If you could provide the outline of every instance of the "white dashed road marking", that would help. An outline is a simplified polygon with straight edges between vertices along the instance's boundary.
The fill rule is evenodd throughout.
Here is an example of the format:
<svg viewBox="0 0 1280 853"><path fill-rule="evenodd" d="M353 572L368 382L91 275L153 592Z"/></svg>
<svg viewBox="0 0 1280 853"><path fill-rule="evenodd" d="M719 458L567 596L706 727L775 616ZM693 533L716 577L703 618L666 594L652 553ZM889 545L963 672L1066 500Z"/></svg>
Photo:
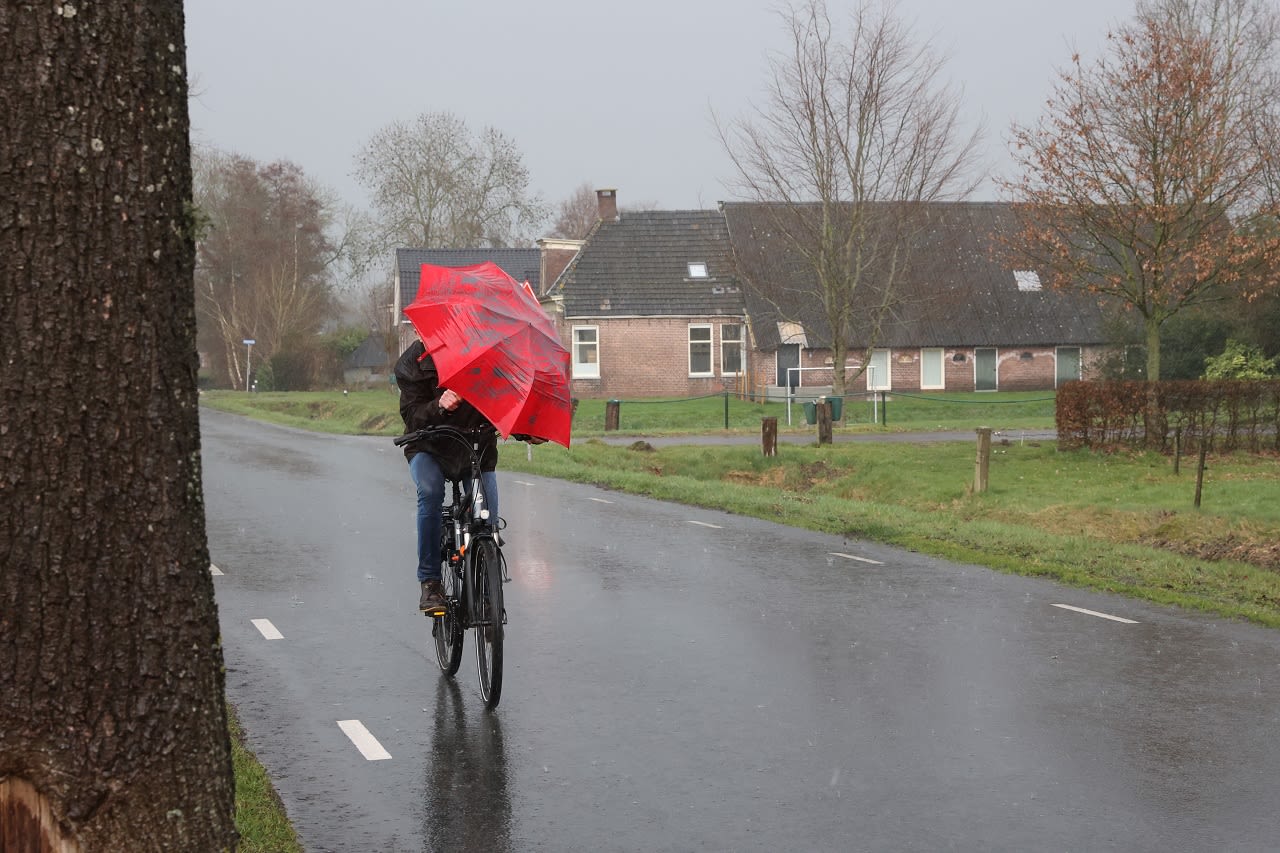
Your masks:
<svg viewBox="0 0 1280 853"><path fill-rule="evenodd" d="M225 574L215 565L210 563L210 572L212 576L222 576Z"/></svg>
<svg viewBox="0 0 1280 853"><path fill-rule="evenodd" d="M589 500L606 504L612 504L613 502L605 499L593 497Z"/></svg>
<svg viewBox="0 0 1280 853"><path fill-rule="evenodd" d="M359 720L336 721L339 726L366 759L371 761L392 759L391 756Z"/></svg>
<svg viewBox="0 0 1280 853"><path fill-rule="evenodd" d="M874 565L884 565L884 563L876 560L854 555L838 552L828 552L833 556Z"/></svg>
<svg viewBox="0 0 1280 853"><path fill-rule="evenodd" d="M716 529L723 529L720 525L704 522L693 520L688 520L688 523L709 528Z"/></svg>
<svg viewBox="0 0 1280 853"><path fill-rule="evenodd" d="M1051 606L1117 622L1128 624L1140 624L1133 620L1090 610L1065 604L1056 603Z"/></svg>
<svg viewBox="0 0 1280 853"><path fill-rule="evenodd" d="M283 635L279 631L268 619L252 619L252 623L267 640L274 640L283 639Z"/></svg>
<svg viewBox="0 0 1280 853"><path fill-rule="evenodd" d="M525 486L534 486L534 483L525 481L515 480L514 483Z"/></svg>

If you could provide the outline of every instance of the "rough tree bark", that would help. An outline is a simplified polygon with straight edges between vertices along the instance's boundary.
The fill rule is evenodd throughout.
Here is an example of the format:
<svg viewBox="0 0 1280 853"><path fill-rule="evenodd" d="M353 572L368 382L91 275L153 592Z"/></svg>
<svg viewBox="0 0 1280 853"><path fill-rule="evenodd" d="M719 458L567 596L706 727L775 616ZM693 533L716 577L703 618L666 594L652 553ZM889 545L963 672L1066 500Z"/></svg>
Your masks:
<svg viewBox="0 0 1280 853"><path fill-rule="evenodd" d="M0 5L0 312L0 714L0 838L5 849L214 851L234 848L233 787L217 620L204 526L197 413L191 191L183 12L180 0L99 3L10 1Z"/></svg>

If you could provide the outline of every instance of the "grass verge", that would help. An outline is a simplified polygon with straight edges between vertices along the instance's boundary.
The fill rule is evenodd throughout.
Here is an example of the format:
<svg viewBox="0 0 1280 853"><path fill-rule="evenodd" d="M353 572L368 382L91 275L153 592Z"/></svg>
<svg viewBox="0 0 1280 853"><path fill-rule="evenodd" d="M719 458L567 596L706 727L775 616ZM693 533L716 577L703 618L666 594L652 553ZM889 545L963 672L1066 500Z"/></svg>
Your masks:
<svg viewBox="0 0 1280 853"><path fill-rule="evenodd" d="M603 435L604 400L581 400L575 420L573 449L543 444L526 460L525 444L504 445L502 467L744 514L854 538L870 539L994 568L1280 626L1280 466L1277 457L1236 455L1210 458L1202 509L1192 507L1195 477L1191 463L1175 476L1170 459L1154 454L1101 454L1058 451L1054 442L1004 441L993 448L989 492L972 494L974 443L780 445L780 456L765 459L757 446L713 447L690 445L653 449L641 440L631 447L610 446L591 438ZM393 435L401 432L393 389L354 392L273 393L209 392L201 396L205 405L287 425L336 433ZM921 432L993 426L1013 434L1053 430L1052 395L1026 393L889 395L889 429ZM622 401L623 431L642 430L649 435L724 433L725 397L672 401ZM729 398L729 432L758 434L761 416L776 416L786 432L784 404L755 404ZM868 424L857 411L869 402L846 400L844 431L884 430L884 423ZM789 431L812 433L814 428L803 424Z"/></svg>
<svg viewBox="0 0 1280 853"><path fill-rule="evenodd" d="M303 849L265 770L245 744L243 731L233 709L228 706L228 715L235 780L235 823L240 839L238 850L242 853L302 853Z"/></svg>
<svg viewBox="0 0 1280 853"><path fill-rule="evenodd" d="M838 433L969 430L982 425L1002 430L1052 430L1054 426L1054 395L1050 392L1011 392L972 394L921 392L877 397L875 401L850 395L843 403L843 421L835 425ZM331 433L394 435L401 431L396 391L390 387L359 391L279 392L204 391L201 396L202 405L279 424ZM623 434L676 435L721 432L758 435L762 417L776 417L782 432L811 432L801 403L792 404L788 426L788 407L784 402L756 403L721 394L680 400L649 399L620 401L619 428ZM575 439L604 435L606 399L584 399L579 402L573 429Z"/></svg>
<svg viewBox="0 0 1280 853"><path fill-rule="evenodd" d="M1194 474L1173 475L1170 461L1155 454L1111 455L1059 451L1049 443L998 446L991 462L990 491L973 494L974 443L786 445L772 458L764 458L756 447L679 446L656 449L641 441L625 448L588 440L568 451L551 445L537 447L529 460L521 445L505 445L501 467L741 514L856 539L870 539L945 558L1205 611L1280 628L1280 504L1270 498L1280 490L1280 466L1275 458L1237 455L1212 458L1202 509L1193 508Z"/></svg>

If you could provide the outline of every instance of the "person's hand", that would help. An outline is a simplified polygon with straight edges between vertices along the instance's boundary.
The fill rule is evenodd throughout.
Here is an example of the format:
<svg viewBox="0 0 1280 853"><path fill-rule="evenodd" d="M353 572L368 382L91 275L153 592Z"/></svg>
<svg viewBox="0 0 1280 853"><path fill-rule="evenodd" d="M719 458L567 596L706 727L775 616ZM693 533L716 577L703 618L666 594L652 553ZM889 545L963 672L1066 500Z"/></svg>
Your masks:
<svg viewBox="0 0 1280 853"><path fill-rule="evenodd" d="M514 434L512 437L520 441L523 441L532 445L539 445L547 442L547 439L535 436L523 434Z"/></svg>
<svg viewBox="0 0 1280 853"><path fill-rule="evenodd" d="M439 401L440 408L446 411L452 411L456 409L462 401L462 398L456 393L451 390L445 390Z"/></svg>

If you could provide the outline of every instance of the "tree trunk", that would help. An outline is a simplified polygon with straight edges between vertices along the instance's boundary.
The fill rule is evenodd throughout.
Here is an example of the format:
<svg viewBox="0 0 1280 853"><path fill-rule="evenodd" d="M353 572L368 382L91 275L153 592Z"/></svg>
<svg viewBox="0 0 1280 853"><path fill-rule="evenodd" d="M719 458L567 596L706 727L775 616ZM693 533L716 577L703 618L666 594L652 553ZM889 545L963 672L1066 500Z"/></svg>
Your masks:
<svg viewBox="0 0 1280 853"><path fill-rule="evenodd" d="M1144 321L1144 328L1146 352L1146 380L1152 382L1160 381L1160 362L1161 322L1154 316L1145 316Z"/></svg>
<svg viewBox="0 0 1280 853"><path fill-rule="evenodd" d="M847 348L841 340L837 337L832 346L833 369L832 396L844 397L847 383L846 358Z"/></svg>
<svg viewBox="0 0 1280 853"><path fill-rule="evenodd" d="M1144 417L1144 429L1145 443L1148 447L1157 448L1163 446L1167 427L1160 408L1156 384L1159 380L1160 360L1160 322L1153 316L1146 316L1144 320L1147 362L1146 375L1147 387Z"/></svg>
<svg viewBox="0 0 1280 853"><path fill-rule="evenodd" d="M132 3L14 2L0 4L0 176L0 313L7 325L0 339L0 693L0 831L7 849L35 849L56 841L62 849L211 851L234 849L233 788L217 621L204 526L197 409L190 168L183 14L181 0L142 0Z"/></svg>

